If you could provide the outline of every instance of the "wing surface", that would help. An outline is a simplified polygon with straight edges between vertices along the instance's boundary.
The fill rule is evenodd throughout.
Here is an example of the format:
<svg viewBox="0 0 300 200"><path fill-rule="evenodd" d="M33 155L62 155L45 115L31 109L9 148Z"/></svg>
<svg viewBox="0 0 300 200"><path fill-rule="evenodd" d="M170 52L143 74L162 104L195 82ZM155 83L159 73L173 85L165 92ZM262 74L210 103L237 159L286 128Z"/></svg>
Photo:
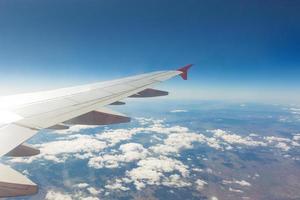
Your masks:
<svg viewBox="0 0 300 200"><path fill-rule="evenodd" d="M0 98L0 157L6 155L22 155L21 149L27 149L27 154L34 154L35 150L22 144L34 135L41 129L51 128L54 129L62 129L69 127L66 125L79 124L94 124L98 125L127 122L131 119L121 114L114 112L105 108L106 105L115 104L128 97L149 97L167 95L167 92L151 89L152 86L180 74L184 80L187 76L186 74L190 64L177 70L164 71L160 71L109 81L48 91L9 96ZM10 174L16 174L9 168L2 166L3 170L0 173L0 196L5 193L1 185L1 178L5 177L4 171L12 172ZM30 185L32 182L26 182L25 176L20 183L24 181ZM15 175L16 180L19 180L19 175ZM14 152L10 152L18 147ZM32 186L30 191L33 191Z"/></svg>

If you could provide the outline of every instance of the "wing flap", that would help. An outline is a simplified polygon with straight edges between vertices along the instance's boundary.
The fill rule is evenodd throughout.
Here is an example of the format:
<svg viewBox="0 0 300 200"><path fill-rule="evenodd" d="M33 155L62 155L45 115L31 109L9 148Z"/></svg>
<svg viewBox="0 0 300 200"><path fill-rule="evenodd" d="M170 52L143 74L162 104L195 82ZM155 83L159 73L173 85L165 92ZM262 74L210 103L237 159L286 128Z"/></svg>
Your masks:
<svg viewBox="0 0 300 200"><path fill-rule="evenodd" d="M31 156L38 155L40 152L41 151L37 149L26 144L22 144L20 145L8 153L7 152L6 156L13 157L20 157Z"/></svg>
<svg viewBox="0 0 300 200"><path fill-rule="evenodd" d="M46 129L55 130L64 130L69 129L69 126L68 126L61 124L56 124L56 125L49 127Z"/></svg>
<svg viewBox="0 0 300 200"><path fill-rule="evenodd" d="M18 196L29 195L37 193L38 187L38 186L26 177L21 174L18 172L7 166L0 164L0 198Z"/></svg>
<svg viewBox="0 0 300 200"><path fill-rule="evenodd" d="M10 124L1 128L0 129L0 139L1 137L0 144L0 157L6 154L17 147L18 146L23 143L34 135L36 134L37 130L29 129L31 128L24 127L14 124Z"/></svg>
<svg viewBox="0 0 300 200"><path fill-rule="evenodd" d="M110 124L123 123L130 122L130 118L121 113L119 113L115 111L113 111L107 108L100 108L102 109L95 110L82 115L66 121L64 123L68 124L87 125L106 125Z"/></svg>
<svg viewBox="0 0 300 200"><path fill-rule="evenodd" d="M108 105L125 105L126 103L121 101L117 101L115 102L114 102Z"/></svg>
<svg viewBox="0 0 300 200"><path fill-rule="evenodd" d="M130 96L128 97L135 98L141 98L154 97L165 96L169 94L168 92L154 89L149 88L144 90L140 92L139 92L136 94Z"/></svg>

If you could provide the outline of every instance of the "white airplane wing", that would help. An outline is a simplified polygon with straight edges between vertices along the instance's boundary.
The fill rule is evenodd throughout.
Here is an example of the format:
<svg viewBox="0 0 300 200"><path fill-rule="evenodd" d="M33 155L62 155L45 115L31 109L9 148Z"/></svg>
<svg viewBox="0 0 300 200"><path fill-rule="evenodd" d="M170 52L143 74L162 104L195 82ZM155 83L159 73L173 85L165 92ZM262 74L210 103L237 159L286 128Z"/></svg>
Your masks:
<svg viewBox="0 0 300 200"><path fill-rule="evenodd" d="M131 119L121 114L104 107L108 105L118 105L123 104L120 100L130 97L151 97L167 95L168 93L160 90L150 89L153 85L179 75L186 80L187 78L187 72L191 65L188 65L177 70L171 71L161 71L139 75L111 81L61 89L49 91L9 96L0 98L0 157L5 156L27 156L39 154L39 150L33 148L23 143L42 129L65 129L74 124L99 125L128 122ZM22 175L7 166L0 165L0 197L16 196L34 194L37 190L37 185L32 182Z"/></svg>

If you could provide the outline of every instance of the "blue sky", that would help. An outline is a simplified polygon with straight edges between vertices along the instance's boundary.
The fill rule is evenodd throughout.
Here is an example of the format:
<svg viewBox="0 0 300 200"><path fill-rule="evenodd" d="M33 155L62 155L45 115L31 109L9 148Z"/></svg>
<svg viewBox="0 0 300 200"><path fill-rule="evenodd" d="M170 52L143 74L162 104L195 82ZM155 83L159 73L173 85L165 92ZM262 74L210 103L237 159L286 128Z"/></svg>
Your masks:
<svg viewBox="0 0 300 200"><path fill-rule="evenodd" d="M300 68L300 1L265 0L235 1L212 0L208 1L194 0L177 1L171 0L153 0L149 1L131 0L90 0L86 1L68 0L25 0L21 1L11 0L0 0L0 72L2 76L0 82L0 92L4 94L73 85L116 78L124 76L156 70L173 69L188 63L195 63L189 82L174 80L161 86L172 91L178 90L174 98L219 99L296 103L300 102L299 76Z"/></svg>

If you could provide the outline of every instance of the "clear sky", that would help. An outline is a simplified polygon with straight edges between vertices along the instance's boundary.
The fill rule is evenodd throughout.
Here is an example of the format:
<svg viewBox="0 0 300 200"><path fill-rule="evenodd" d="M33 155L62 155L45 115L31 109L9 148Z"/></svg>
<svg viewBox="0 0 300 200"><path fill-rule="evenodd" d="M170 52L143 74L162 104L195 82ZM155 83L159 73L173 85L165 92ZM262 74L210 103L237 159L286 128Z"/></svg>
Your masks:
<svg viewBox="0 0 300 200"><path fill-rule="evenodd" d="M3 95L22 91L73 85L116 78L129 75L157 70L174 69L188 63L194 63L189 82L181 82L176 79L161 86L172 91L179 90L173 97L179 98L214 99L221 99L294 103L300 103L300 22L300 1L296 0L205 0L184 0L180 1L170 0L80 0L0 0L0 63L1 83L0 91Z"/></svg>

